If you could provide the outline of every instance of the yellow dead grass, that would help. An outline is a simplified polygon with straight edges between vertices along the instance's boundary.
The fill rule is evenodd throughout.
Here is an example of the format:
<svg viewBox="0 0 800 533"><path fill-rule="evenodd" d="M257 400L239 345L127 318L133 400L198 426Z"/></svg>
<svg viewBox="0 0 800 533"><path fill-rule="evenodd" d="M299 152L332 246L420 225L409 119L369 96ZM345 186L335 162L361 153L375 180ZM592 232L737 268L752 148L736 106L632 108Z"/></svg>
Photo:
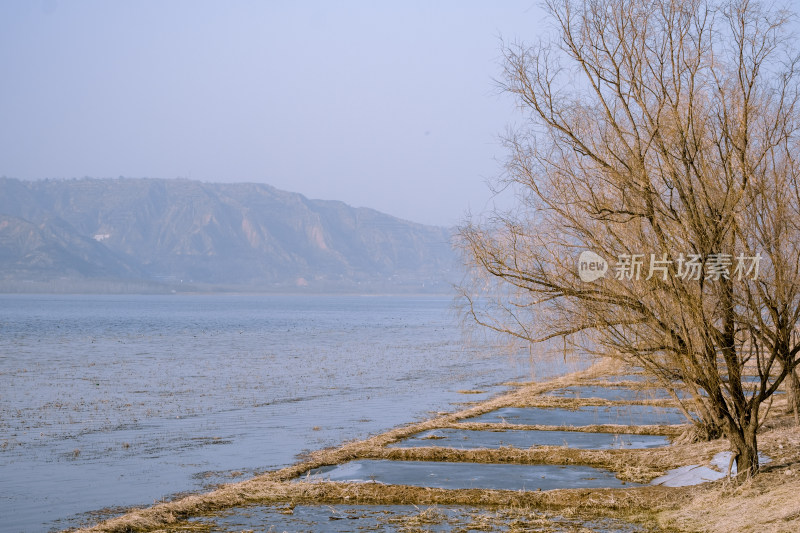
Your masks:
<svg viewBox="0 0 800 533"><path fill-rule="evenodd" d="M773 460L763 466L763 472L754 478L740 485L725 481L699 486L693 489L691 499L679 507L662 511L658 521L663 525L690 531L717 532L800 532L800 428L791 425L787 417L776 417L771 422L778 427L765 431L760 437L760 449Z"/></svg>
<svg viewBox="0 0 800 533"><path fill-rule="evenodd" d="M564 431L598 433L611 433L635 435L661 435L675 437L683 434L686 430L686 425L646 425L634 426L611 424L599 424L584 426L570 426L536 425L501 423L467 422L461 422L453 424L442 424L439 428L444 428L483 431L495 431L500 432L510 430Z"/></svg>
<svg viewBox="0 0 800 533"><path fill-rule="evenodd" d="M147 509L135 510L121 517L109 520L86 531L120 532L151 531L180 523L188 517L202 515L216 510L256 503L289 502L293 504L313 504L386 505L403 504L426 505L454 505L551 510L567 509L571 512L579 512L607 516L624 516L650 510L652 501L667 502L679 501L686 490L647 486L625 490L611 489L563 489L547 491L522 491L471 489L444 489L373 483L312 482L279 483L262 481L255 483L245 482L246 487L229 486L205 495L190 496L177 501L160 504Z"/></svg>
<svg viewBox="0 0 800 533"><path fill-rule="evenodd" d="M661 524L682 530L725 533L732 532L790 532L795 533L800 530L800 477L796 476L789 480L783 478L781 474L765 473L735 489L717 486L699 489L692 499L678 509L663 512L659 520Z"/></svg>

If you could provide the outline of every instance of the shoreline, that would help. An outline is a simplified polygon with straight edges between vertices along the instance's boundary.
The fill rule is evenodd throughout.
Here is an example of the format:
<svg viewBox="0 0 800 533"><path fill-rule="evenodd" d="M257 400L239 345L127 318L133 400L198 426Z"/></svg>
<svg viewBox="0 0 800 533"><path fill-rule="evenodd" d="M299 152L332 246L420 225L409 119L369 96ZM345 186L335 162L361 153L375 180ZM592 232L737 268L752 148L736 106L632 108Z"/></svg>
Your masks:
<svg viewBox="0 0 800 533"><path fill-rule="evenodd" d="M675 405L672 400L613 401L597 399L575 399L541 396L546 391L589 382L595 385L635 386L635 382L601 380L619 372L617 363L603 359L585 370L570 373L550 380L517 385L513 390L461 410L389 430L369 438L310 453L306 460L201 494L195 494L145 508L134 509L79 532L155 531L166 527L179 532L188 519L238 507L259 504L297 504L398 505L462 505L493 509L509 507L537 512L563 512L584 517L621 519L651 529L686 531L765 530L763 525L779 521L776 531L790 531L800 525L800 503L792 505L794 498L778 497L771 500L782 505L773 518L760 512L739 517L738 509L747 490L759 490L794 496L800 488L800 436L779 417L761 436L761 449L774 459L757 478L737 486L726 480L679 488L650 485L610 489L567 488L539 491L525 491L482 489L448 489L376 483L299 481L297 477L313 469L359 459L371 459L518 464L583 465L609 469L624 482L646 483L677 467L708 462L714 455L729 448L726 440L696 443L674 442L664 448L592 450L552 446L466 450L436 447L390 448L386 446L423 431L443 428L476 429L560 430L641 435L666 435L675 440L688 428L689 424L646 426L607 425L577 426L528 426L459 422L500 408L520 406L576 407L587 405L641 404L659 406ZM709 500L714 503L716 514L710 517ZM727 501L728 507L715 505Z"/></svg>
<svg viewBox="0 0 800 533"><path fill-rule="evenodd" d="M561 365L531 363L527 351L507 349L483 338L468 338L452 315L448 299L334 297L320 298L146 297L64 297L5 298L2 316L5 334L0 367L4 434L0 439L0 454L7 497L0 506L8 531L49 531L85 527L133 508L209 491L224 483L242 480L296 463L307 452L378 434L411 421L423 421L439 413L463 409L462 402L485 399L509 390L508 382L545 378ZM465 395L456 391L483 389L481 395Z"/></svg>

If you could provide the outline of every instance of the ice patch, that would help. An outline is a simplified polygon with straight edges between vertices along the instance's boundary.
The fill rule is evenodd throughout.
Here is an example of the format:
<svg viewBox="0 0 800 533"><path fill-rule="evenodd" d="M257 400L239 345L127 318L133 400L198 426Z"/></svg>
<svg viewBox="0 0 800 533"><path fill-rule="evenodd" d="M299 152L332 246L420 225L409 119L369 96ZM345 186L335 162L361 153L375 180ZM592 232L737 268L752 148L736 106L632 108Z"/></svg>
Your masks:
<svg viewBox="0 0 800 533"><path fill-rule="evenodd" d="M714 481L725 477L725 473L720 472L704 466L696 465L689 465L668 471L665 475L651 481L653 485L661 485L669 487L680 487L700 484L710 481Z"/></svg>
<svg viewBox="0 0 800 533"><path fill-rule="evenodd" d="M664 475L653 480L650 484L657 485L661 485L669 487L679 487L695 485L711 481L715 481L726 477L728 466L730 463L732 452L719 452L713 457L708 466L694 465L690 465L670 470ZM767 456L759 453L759 460L760 464L766 464L772 460ZM735 475L737 471L735 462L731 468L731 475Z"/></svg>

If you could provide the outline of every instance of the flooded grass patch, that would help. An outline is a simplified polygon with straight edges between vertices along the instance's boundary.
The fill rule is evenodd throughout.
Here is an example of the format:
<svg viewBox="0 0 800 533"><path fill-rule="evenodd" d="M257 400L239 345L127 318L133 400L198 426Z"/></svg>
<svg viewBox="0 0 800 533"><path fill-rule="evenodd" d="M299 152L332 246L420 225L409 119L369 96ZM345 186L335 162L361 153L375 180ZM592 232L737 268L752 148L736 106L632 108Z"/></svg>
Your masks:
<svg viewBox="0 0 800 533"><path fill-rule="evenodd" d="M562 425L554 426L541 424L516 424L506 423L470 422L466 421L440 425L440 429L445 428L478 431L492 431L492 432L513 430L528 431L563 431L593 433L604 433L634 435L650 435L678 437L686 431L686 425L640 425L630 426L614 424L594 424L583 426Z"/></svg>
<svg viewBox="0 0 800 533"><path fill-rule="evenodd" d="M450 489L478 488L504 490L549 490L563 488L619 488L625 486L626 482L619 480L613 472L588 466L568 465L535 465L414 461L371 460L366 459L312 469L302 479L306 481L341 481L363 483L371 482Z"/></svg>
<svg viewBox="0 0 800 533"><path fill-rule="evenodd" d="M574 409L529 407L506 407L474 417L464 419L465 422L480 422L537 425L568 426L578 426L608 424L631 425L658 424L681 424L686 422L686 418L678 408L629 404L627 405L583 406Z"/></svg>
<svg viewBox="0 0 800 533"><path fill-rule="evenodd" d="M183 524L198 531L267 530L275 524L274 531L326 531L319 523L291 522L304 516L304 506L317 508L368 506L372 508L413 505L417 514L395 516L407 531L435 531L434 526L449 527L451 523L441 517L442 507L464 507L475 511L475 521L453 525L453 531L616 531L603 520L614 519L643 525L630 531L672 531L673 524L680 524L681 530L694 530L708 516L717 521L713 531L732 531L742 524L729 521L739 507L749 505L751 511L740 520L766 527L740 527L744 531L769 530L770 525L745 498L755 498L792 531L800 519L796 506L797 481L800 477L800 447L795 427L781 429L786 422L770 417L759 443L773 460L749 487L734 488L722 481L694 487L672 488L648 484L654 479L675 468L693 464L706 464L728 448L727 440L695 443L680 442L660 448L596 450L549 446L520 449L511 447L468 449L455 449L437 445L442 439L425 439L427 446L406 448L388 445L428 432L445 429L464 430L559 430L580 433L613 432L675 435L687 426L635 425L540 426L477 422L461 422L529 401L549 390L578 385L598 373L596 368L542 384L533 383L462 411L394 429L370 438L307 454L303 462L244 481L224 485L217 490L155 505L100 524L89 531L184 531ZM420 463L420 467L434 463L448 463L457 468L548 466L558 468L573 465L613 473L619 482L627 481L621 488L578 488L543 490L501 490L481 488L446 489L433 486L388 484L373 471L373 478L362 482L322 481L309 482L294 479L314 469L368 462ZM327 523L349 524L352 531L391 531L393 522L377 525L344 516L328 519ZM561 526L556 517L580 517L584 522ZM231 529L225 529L216 521L224 515L231 518ZM241 513L248 513L261 522L236 521ZM778 399L772 412L785 412L785 399ZM262 514L258 507L269 507L273 509ZM580 408L591 407L571 399ZM724 502L717 511L716 500Z"/></svg>
<svg viewBox="0 0 800 533"><path fill-rule="evenodd" d="M527 448L534 446L563 446L580 449L600 449L621 448L634 449L667 446L670 442L667 437L656 435L633 435L621 433L580 432L572 431L508 430L499 429L491 430L462 430L450 428L435 430L429 430L390 445L392 447L438 446L465 449L512 447Z"/></svg>
<svg viewBox="0 0 800 533"><path fill-rule="evenodd" d="M353 441L336 448L323 449L305 454L301 463L261 475L249 480L223 486L214 491L156 505L103 523L89 531L119 531L159 529L189 517L253 503L324 504L387 504L495 506L510 507L528 506L540 509L578 509L597 516L623 509L647 512L654 500L651 493L657 493L656 500L666 502L677 496L675 492L666 492L660 487L569 489L518 491L483 489L443 489L427 486L385 485L381 483L303 482L288 482L311 469L346 463L355 460L393 460L452 463L465 462L482 463L490 467L515 467L527 465L536 468L576 466L585 467L618 472L620 478L612 480L623 487L632 487L632 483L646 483L676 463L669 452L653 454L655 450L582 450L559 447L540 447L529 450L516 450L512 448L461 450L439 447L402 449L384 447L422 431L451 426L455 429L490 425L458 422L460 420L540 397L541 392L574 384L604 372L602 365L544 383L533 383L460 412L441 415L429 420L397 428L362 441ZM630 433L650 434L666 427L661 426L631 427L616 426ZM594 426L576 429L613 431L612 427Z"/></svg>
<svg viewBox="0 0 800 533"><path fill-rule="evenodd" d="M598 398L613 401L619 401L632 402L644 400L663 399L671 399L666 390L652 387L642 388L634 388L623 386L579 385L551 390L542 395L577 399L586 398Z"/></svg>
<svg viewBox="0 0 800 533"><path fill-rule="evenodd" d="M546 491L495 490L487 489L447 489L402 485L387 485L379 483L307 482L282 483L270 481L263 476L255 479L224 487L210 493L191 496L175 501L162 503L145 509L134 510L123 516L109 520L85 531L89 532L176 531L188 520L199 517L213 518L223 512L236 513L256 505L275 505L286 511L301 505L319 506L336 505L408 505L421 506L440 505L478 507L483 513L494 509L503 512L525 509L548 513L597 519L609 517L633 518L637 521L652 521L654 508L672 505L687 494L684 489L669 489L653 486L644 486L625 489L561 489Z"/></svg>
<svg viewBox="0 0 800 533"><path fill-rule="evenodd" d="M582 531L603 531L607 533L636 533L648 530L641 526L616 518L588 518L522 508L508 509L487 509L459 506L376 505L256 505L193 520L168 530L172 532L211 531L225 533L239 532L244 530L294 532L342 533L356 531L380 531L388 533L408 533L418 531L450 533L461 533L469 531L535 531L543 533L577 532Z"/></svg>

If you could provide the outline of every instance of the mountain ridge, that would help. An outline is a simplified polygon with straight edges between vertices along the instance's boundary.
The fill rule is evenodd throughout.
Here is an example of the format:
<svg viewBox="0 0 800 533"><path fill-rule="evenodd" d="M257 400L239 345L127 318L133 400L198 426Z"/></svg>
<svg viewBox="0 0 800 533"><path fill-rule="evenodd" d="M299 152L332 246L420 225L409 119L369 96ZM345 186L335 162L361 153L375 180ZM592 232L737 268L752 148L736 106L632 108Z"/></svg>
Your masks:
<svg viewBox="0 0 800 533"><path fill-rule="evenodd" d="M423 292L447 289L455 267L455 256L449 244L449 229L409 222L365 207L356 208L335 200L317 200L260 183L210 183L180 179L121 178L24 181L0 177L0 290L12 290L21 283L50 282L55 279L138 281L196 290L239 289L276 290L414 290Z"/></svg>

